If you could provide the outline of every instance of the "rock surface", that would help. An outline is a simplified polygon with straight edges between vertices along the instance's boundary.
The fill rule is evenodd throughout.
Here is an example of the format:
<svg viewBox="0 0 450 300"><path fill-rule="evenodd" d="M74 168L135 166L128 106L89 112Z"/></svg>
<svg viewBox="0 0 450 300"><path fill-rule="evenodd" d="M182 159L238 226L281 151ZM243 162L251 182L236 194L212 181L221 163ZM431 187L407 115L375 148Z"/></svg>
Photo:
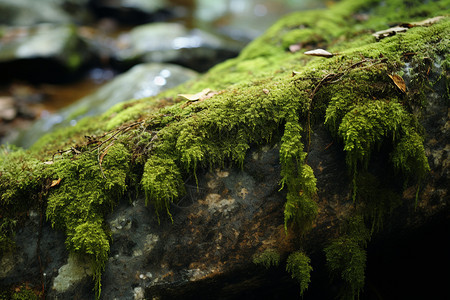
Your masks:
<svg viewBox="0 0 450 300"><path fill-rule="evenodd" d="M176 63L200 71L205 71L218 62L222 60L236 56L242 48L243 44L225 39L199 29L188 30L184 25L175 23L153 23L139 26L118 38L122 47L117 53L115 58L124 64L129 64L136 61L147 62L167 62Z"/></svg>
<svg viewBox="0 0 450 300"><path fill-rule="evenodd" d="M81 99L56 113L44 117L36 122L29 128L21 133L17 138L11 137L16 145L24 147L29 147L44 134L65 126L73 126L82 118L88 116L97 115L104 112L116 104L133 99L139 99L156 95L162 91L176 86L184 82L194 78L198 75L195 71L175 65L169 64L148 63L137 65L128 71L118 76L94 93Z"/></svg>
<svg viewBox="0 0 450 300"><path fill-rule="evenodd" d="M78 70L81 66L87 63L93 56L77 33L77 28L73 25L40 24L36 25L23 27L6 27L2 28L3 33L1 37L0 50L0 65L5 72L0 73L0 79L4 81L8 81L14 78L33 78L40 77L38 81L54 80L57 82L71 73Z"/></svg>

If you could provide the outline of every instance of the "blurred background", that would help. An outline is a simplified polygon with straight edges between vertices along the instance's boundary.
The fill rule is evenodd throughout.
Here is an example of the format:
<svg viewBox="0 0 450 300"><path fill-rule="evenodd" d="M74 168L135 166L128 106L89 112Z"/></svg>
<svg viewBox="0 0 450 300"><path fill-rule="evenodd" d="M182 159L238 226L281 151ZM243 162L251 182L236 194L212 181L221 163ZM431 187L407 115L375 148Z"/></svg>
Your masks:
<svg viewBox="0 0 450 300"><path fill-rule="evenodd" d="M323 7L326 1L300 0L80 0L0 0L0 143L11 143L27 148L42 134L60 126L75 125L83 116L101 113L120 101L151 96L195 77L223 60L237 56L244 46L262 33L281 16L293 11Z"/></svg>

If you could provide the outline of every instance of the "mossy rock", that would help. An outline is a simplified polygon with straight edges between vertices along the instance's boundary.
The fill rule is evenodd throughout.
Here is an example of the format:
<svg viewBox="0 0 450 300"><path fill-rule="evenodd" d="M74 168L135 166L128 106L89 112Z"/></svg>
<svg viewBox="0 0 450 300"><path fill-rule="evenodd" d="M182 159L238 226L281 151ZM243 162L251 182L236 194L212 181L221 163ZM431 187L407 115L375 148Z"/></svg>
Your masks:
<svg viewBox="0 0 450 300"><path fill-rule="evenodd" d="M427 106L427 91L444 80L448 100L448 51L450 18L444 17L421 23L413 23L448 13L449 1L415 1L408 4L398 1L341 1L324 10L295 13L285 17L252 43L237 57L215 67L201 77L154 97L117 105L103 115L82 120L74 127L63 129L45 136L28 151L4 147L0 159L0 185L2 189L1 248L6 249L15 222L20 221L29 206L46 207L46 217L57 227L67 232L67 249L88 256L92 263L98 296L101 290L100 277L108 257L109 232L103 221L122 195L143 192L158 214L165 211L172 220L170 208L185 192L183 182L201 170L232 165L242 169L248 150L268 145L278 147L280 158L280 189L286 196L285 215L285 231L302 239L314 230L321 207L317 200L318 182L309 163L309 150L314 141L314 130L324 124L346 158L351 187L349 216L380 224L379 218L397 206L402 188L414 188L417 202L421 200L420 186L427 179L430 169L423 141L425 132L420 124L421 116ZM364 265L357 265L353 274L336 262L338 245L346 243L359 251L361 264L365 262L364 245L358 235L365 230L343 229L337 239L327 248L333 270L344 269L350 296L357 296L364 280ZM372 184L382 189L381 209L368 195L366 182L371 182L371 161L381 153L386 153L385 170L396 182L386 188L380 183ZM297 278L309 270L309 260L299 245L301 255L288 263L288 268L301 284L301 292L305 291L310 278ZM403 32L378 40L371 33L385 29L393 22L405 25ZM323 47L333 54L330 58L304 55L304 51ZM301 45L301 51L290 52L288 47L293 44Z"/></svg>

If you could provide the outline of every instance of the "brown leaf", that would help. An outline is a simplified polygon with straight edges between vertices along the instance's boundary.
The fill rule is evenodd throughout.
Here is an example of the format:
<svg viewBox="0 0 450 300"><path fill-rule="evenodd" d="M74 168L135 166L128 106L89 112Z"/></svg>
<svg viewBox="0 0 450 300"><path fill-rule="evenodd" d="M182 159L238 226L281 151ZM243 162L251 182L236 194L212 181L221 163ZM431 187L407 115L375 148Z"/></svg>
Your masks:
<svg viewBox="0 0 450 300"><path fill-rule="evenodd" d="M53 187L57 186L58 184L59 186L59 182L60 183L62 179L60 178L56 179L58 180L53 180L50 186L50 188Z"/></svg>
<svg viewBox="0 0 450 300"><path fill-rule="evenodd" d="M304 53L306 55L316 56L325 57L329 58L334 56L334 54L327 51L323 49L313 49L315 50L311 50Z"/></svg>
<svg viewBox="0 0 450 300"><path fill-rule="evenodd" d="M402 77L396 74L389 75L388 73L388 75L397 87L398 88L404 93L406 93L406 85Z"/></svg>

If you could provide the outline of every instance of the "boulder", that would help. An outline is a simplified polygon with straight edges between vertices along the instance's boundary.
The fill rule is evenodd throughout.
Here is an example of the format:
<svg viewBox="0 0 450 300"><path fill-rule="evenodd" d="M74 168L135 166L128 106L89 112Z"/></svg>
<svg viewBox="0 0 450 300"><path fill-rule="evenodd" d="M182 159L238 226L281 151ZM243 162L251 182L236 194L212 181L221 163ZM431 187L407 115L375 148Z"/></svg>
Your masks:
<svg viewBox="0 0 450 300"><path fill-rule="evenodd" d="M186 81L196 77L197 73L189 69L174 65L168 64L148 63L136 65L128 71L116 77L111 81L100 88L94 93L76 101L75 103L53 114L43 117L21 133L17 138L10 137L10 141L19 146L28 148L44 134L66 126L73 126L83 117L101 114L116 104L133 99L139 99L154 96L162 91L176 86Z"/></svg>
<svg viewBox="0 0 450 300"><path fill-rule="evenodd" d="M448 262L448 246L441 244L448 234L448 80L446 47L450 21L448 17L433 18L447 9L444 2L415 1L413 12L403 3L347 0L337 3L331 9L288 15L243 50L238 57L218 65L202 76L152 97L118 104L100 116L81 119L77 125L44 136L27 151L4 146L0 158L1 216L2 282L10 295L31 292L53 299L65 298L144 299L193 299L288 298L329 299L338 295L344 299L365 298L439 298L447 293L446 280L437 270ZM378 39L371 33L385 29L401 13L406 30ZM328 52L327 57L304 55L306 51L319 46ZM38 274L31 280L27 274Z"/></svg>
<svg viewBox="0 0 450 300"><path fill-rule="evenodd" d="M184 25L176 23L152 23L144 25L137 26L128 33L124 33L118 38L119 50L116 54L116 59L120 65L127 65L139 62L165 62L176 63L193 69L197 71L206 71L212 66L228 58L236 56L242 48L242 44L237 42L228 40L200 29L188 29Z"/></svg>
<svg viewBox="0 0 450 300"><path fill-rule="evenodd" d="M40 82L47 81L57 82L68 78L94 57L77 33L77 28L73 25L39 24L39 25L15 27L2 27L2 32L0 48L0 65L4 71L0 76L1 80L6 81L17 78Z"/></svg>
<svg viewBox="0 0 450 300"><path fill-rule="evenodd" d="M69 23L71 19L70 15L63 10L60 3L58 3L52 0L43 0L38 2L26 0L3 0L0 4L0 24L10 25L11 26L29 26L41 23L49 23L62 24Z"/></svg>

